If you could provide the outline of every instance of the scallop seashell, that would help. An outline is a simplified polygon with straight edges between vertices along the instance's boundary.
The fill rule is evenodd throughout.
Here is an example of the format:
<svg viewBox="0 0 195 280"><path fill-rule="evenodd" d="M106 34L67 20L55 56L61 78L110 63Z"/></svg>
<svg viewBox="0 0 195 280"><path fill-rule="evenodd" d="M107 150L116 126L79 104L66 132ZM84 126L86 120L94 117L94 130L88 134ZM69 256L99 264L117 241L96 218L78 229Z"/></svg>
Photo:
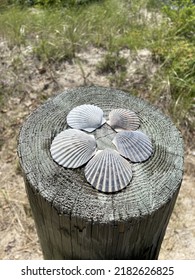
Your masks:
<svg viewBox="0 0 195 280"><path fill-rule="evenodd" d="M58 134L54 139L51 145L50 150L52 157L58 164L68 168L76 168L81 166L87 162L88 162L91 157L95 154L96 148L96 141L93 135L89 135L82 131L74 129L67 129Z"/></svg>
<svg viewBox="0 0 195 280"><path fill-rule="evenodd" d="M129 182L131 181L132 177L132 172L131 167L129 163L126 159L122 158L118 152L109 148L105 149L97 152L97 153L87 164L84 171L85 172L85 176L87 180L93 187L102 192L110 193L119 191L126 187Z"/></svg>
<svg viewBox="0 0 195 280"><path fill-rule="evenodd" d="M110 112L109 117L109 119L107 123L116 131L118 132L122 130L135 130L139 128L140 122L138 117L135 112L125 109L120 108L118 109L114 109Z"/></svg>
<svg viewBox="0 0 195 280"><path fill-rule="evenodd" d="M92 132L93 131L104 124L106 121L103 116L103 112L102 109L94 105L84 104L85 105L78 106L72 109L67 116L67 122L69 126L73 128L78 129L84 130L88 132Z"/></svg>
<svg viewBox="0 0 195 280"><path fill-rule="evenodd" d="M133 162L141 162L147 160L151 155L153 150L151 141L150 140L147 135L140 131L123 131L116 134L116 135L113 141L114 145L116 146L119 153L126 158L130 159Z"/></svg>

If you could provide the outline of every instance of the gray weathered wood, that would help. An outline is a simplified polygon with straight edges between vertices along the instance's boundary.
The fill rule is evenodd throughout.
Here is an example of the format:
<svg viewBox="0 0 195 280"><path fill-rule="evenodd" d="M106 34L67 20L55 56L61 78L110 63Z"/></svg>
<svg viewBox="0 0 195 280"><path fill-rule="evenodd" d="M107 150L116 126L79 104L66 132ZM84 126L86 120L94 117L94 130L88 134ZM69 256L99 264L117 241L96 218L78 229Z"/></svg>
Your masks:
<svg viewBox="0 0 195 280"><path fill-rule="evenodd" d="M27 193L33 213L39 238L45 259L157 259L162 240L180 188L183 172L183 142L179 132L169 119L156 108L136 97L118 90L98 87L82 87L66 91L49 100L30 115L20 131L18 147L18 153L24 176ZM120 107L131 109L137 113L141 121L140 129L152 139L154 150L152 157L144 163L132 164L133 174L133 180L123 191L113 194L106 194L98 192L87 183L83 171L82 167L74 170L61 167L52 160L49 149L53 138L61 131L67 127L66 116L71 109L82 104L95 104L104 110L106 119L111 109ZM106 125L93 133L98 140L98 148L113 147L111 142L113 135Z"/></svg>

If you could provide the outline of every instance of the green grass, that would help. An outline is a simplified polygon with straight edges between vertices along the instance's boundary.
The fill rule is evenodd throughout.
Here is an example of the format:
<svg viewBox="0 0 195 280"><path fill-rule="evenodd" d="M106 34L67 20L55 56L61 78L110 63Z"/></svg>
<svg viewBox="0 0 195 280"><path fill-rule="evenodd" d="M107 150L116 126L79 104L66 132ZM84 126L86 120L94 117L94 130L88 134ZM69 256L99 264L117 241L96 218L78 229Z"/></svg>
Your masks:
<svg viewBox="0 0 195 280"><path fill-rule="evenodd" d="M167 110L172 117L176 124L186 123L191 127L195 127L194 119L195 119L194 109L195 105L195 85L194 83L195 71L195 5L189 0L178 0L176 1L172 1L175 9L173 9L169 6L162 7L164 14L169 18L170 22L166 31L162 33L161 39L155 40L153 45L151 47L154 57L158 59L162 65L160 75L161 75L160 79L157 77L156 83L161 84L162 77L167 77L169 85L169 89L167 95L169 95L169 103L167 106ZM162 88L158 85L153 93L154 98L158 98L162 94L163 86Z"/></svg>
<svg viewBox="0 0 195 280"><path fill-rule="evenodd" d="M79 5L75 5L76 2L72 1L74 5L64 6L51 6L43 7L39 5L32 7L26 5L23 7L16 5L7 6L4 4L1 9L0 20L0 36L8 41L11 48L15 46L32 46L33 50L35 56L44 63L53 63L60 62L64 60L71 60L76 57L77 52L93 46L107 50L107 54L103 59L100 65L96 66L98 71L114 73L115 85L125 88L126 68L126 63L117 55L119 51L125 48L129 48L132 52L144 48L148 48L153 54L154 60L160 65L159 70L153 80L150 81L151 85L151 90L148 94L150 101L157 103L161 96L167 95L165 99L170 101L166 103L166 110L172 117L176 123L182 123L186 118L189 120L189 114L193 114L195 91L194 79L195 75L195 63L194 59L195 55L195 7L190 0L182 0L172 1L175 8L173 9L169 6L163 6L162 1L152 0L145 1L127 0L100 0L98 1L89 1L85 4ZM146 7L149 12L149 16L144 13Z"/></svg>
<svg viewBox="0 0 195 280"><path fill-rule="evenodd" d="M96 1L88 5L72 6L68 8L55 9L55 7L45 9L35 8L28 8L12 7L3 12L0 17L0 35L9 40L10 44L14 45L29 44L33 45L36 53L43 58L52 59L62 59L68 56L73 57L76 51L87 46L92 45L104 48L111 51L126 47L135 49L145 47L146 39L156 28L154 25L152 28L145 24L139 11L141 7L145 6L145 1L141 1L137 5L135 0L130 6L128 1L106 0L104 1Z"/></svg>

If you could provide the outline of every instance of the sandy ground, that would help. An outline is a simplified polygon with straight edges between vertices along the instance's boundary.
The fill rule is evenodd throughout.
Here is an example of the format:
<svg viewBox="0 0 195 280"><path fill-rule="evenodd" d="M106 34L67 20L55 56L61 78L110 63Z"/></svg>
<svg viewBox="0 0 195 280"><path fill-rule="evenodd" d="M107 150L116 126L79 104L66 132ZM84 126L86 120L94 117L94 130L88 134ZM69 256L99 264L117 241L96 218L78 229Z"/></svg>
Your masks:
<svg viewBox="0 0 195 280"><path fill-rule="evenodd" d="M30 47L22 50L15 48L11 50L5 41L0 40L0 81L3 89L8 96L5 103L1 105L0 110L0 224L0 259L43 259L30 207L28 202L22 177L18 162L17 151L17 139L20 127L28 115L48 98L53 95L66 89L81 85L87 85L94 84L104 86L109 86L110 82L109 75L103 75L97 74L96 66L104 54L103 50L92 49L79 54L78 56L82 64L65 62L58 65L44 65L33 57ZM192 145L188 145L185 149L185 169L183 181L179 195L172 215L166 233L161 249L159 259L195 259L195 159L195 152ZM129 58L128 73L125 86L135 84L140 88L144 88L144 80L150 78L159 66L152 64L150 51L142 50L136 53L133 57L129 51L124 51L123 55ZM142 97L147 99L147 95Z"/></svg>

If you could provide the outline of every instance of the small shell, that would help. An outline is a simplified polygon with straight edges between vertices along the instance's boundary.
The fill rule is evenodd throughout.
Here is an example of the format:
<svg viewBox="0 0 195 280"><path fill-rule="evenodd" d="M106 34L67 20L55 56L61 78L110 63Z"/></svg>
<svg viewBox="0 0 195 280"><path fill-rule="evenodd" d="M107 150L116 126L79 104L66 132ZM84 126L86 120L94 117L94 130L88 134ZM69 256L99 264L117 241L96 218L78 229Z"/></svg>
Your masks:
<svg viewBox="0 0 195 280"><path fill-rule="evenodd" d="M106 192L110 193L119 191L127 186L127 184L131 181L132 177L132 172L131 167L128 161L121 157L117 151L107 148L102 151L98 151L96 155L89 161L85 168L85 176L88 182L94 187L98 190L102 192Z"/></svg>
<svg viewBox="0 0 195 280"><path fill-rule="evenodd" d="M87 162L95 153L96 149L96 141L93 135L89 135L79 130L73 129L67 129L58 134L54 139L51 145L50 151L53 159L60 165L64 167L71 168L76 168L81 166Z"/></svg>
<svg viewBox="0 0 195 280"><path fill-rule="evenodd" d="M103 117L103 110L98 107L94 105L89 105L83 104L85 105L78 106L72 109L67 116L67 122L69 126L76 129L80 129L84 130L88 132L92 132L93 131L97 128L103 125L106 121Z"/></svg>
<svg viewBox="0 0 195 280"><path fill-rule="evenodd" d="M125 109L119 108L121 109L114 109L110 112L109 117L109 119L107 123L116 131L118 132L122 130L135 130L139 128L140 122L138 117L135 112Z"/></svg>
<svg viewBox="0 0 195 280"><path fill-rule="evenodd" d="M116 135L113 141L113 142L120 154L126 158L130 159L133 162L141 162L147 160L151 155L153 150L151 141L150 140L145 134L140 131L123 131L116 134Z"/></svg>

